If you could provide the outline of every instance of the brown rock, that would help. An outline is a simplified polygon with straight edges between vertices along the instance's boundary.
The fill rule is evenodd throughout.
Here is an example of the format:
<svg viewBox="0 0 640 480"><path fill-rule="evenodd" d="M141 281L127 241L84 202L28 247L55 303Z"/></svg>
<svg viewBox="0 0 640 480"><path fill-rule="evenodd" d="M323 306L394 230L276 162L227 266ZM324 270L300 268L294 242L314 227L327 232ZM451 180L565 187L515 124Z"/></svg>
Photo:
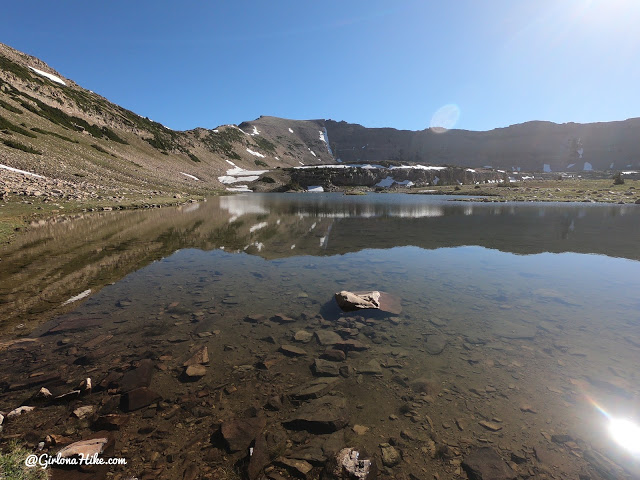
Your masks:
<svg viewBox="0 0 640 480"><path fill-rule="evenodd" d="M184 362L183 366L187 367L193 365L200 365L209 363L208 347L205 345L199 348L188 360Z"/></svg>
<svg viewBox="0 0 640 480"><path fill-rule="evenodd" d="M467 474L470 480L512 480L517 476L510 470L505 462L493 448L485 447L481 448L475 448L463 459L462 467Z"/></svg>
<svg viewBox="0 0 640 480"><path fill-rule="evenodd" d="M126 372L123 376L120 382L120 390L122 393L142 387L149 387L153 373L153 361L149 359L145 359L141 361L137 367Z"/></svg>
<svg viewBox="0 0 640 480"><path fill-rule="evenodd" d="M250 445L262 431L266 425L266 419L262 417L253 417L244 419L234 418L221 423L220 431L224 439L229 452L242 451L248 449Z"/></svg>
<svg viewBox="0 0 640 480"><path fill-rule="evenodd" d="M301 348L290 345L282 345L279 350L282 353L287 356L294 357L304 356L307 354L305 350Z"/></svg>
<svg viewBox="0 0 640 480"><path fill-rule="evenodd" d="M141 387L126 393L121 397L121 408L125 411L134 411L149 405L161 399L160 395L146 387Z"/></svg>

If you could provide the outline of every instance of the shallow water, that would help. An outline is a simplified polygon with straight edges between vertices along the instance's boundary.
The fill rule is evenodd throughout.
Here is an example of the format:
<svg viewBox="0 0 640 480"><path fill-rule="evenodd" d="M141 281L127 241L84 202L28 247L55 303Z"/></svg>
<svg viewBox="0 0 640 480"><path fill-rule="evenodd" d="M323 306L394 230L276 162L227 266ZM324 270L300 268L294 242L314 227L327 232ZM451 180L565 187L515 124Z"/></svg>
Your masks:
<svg viewBox="0 0 640 480"><path fill-rule="evenodd" d="M264 415L271 457L306 458L314 467L311 478L323 468L317 454L311 461L308 452L327 441L327 435L282 427L303 407L291 401L291 393L316 378L310 366L326 349L313 338L298 343L293 337L297 332L331 331L366 344L363 352L348 351L331 394L346 399L347 427L338 431L342 444L363 450L379 464L382 477L459 478L461 461L478 446L493 446L516 476L569 478L633 478L640 475L637 458L613 439L608 430L611 418L638 417L640 338L640 248L640 209L636 206L569 204L489 204L451 201L451 197L404 195L271 194L223 197L179 208L80 216L38 226L3 253L0 293L4 332L1 411L14 409L45 384L54 395L65 393L89 375L96 385L111 373L111 380L88 395L66 402L47 403L6 424L4 433L34 442L46 434L64 435L75 441L86 437L103 414L127 415L128 424L115 431L115 454L130 458L129 466L113 470L124 478L145 473L156 478L181 478L190 467L208 478L232 478L247 452L224 454L214 435L221 421ZM163 398L144 408L123 414L116 399L125 392L118 377L137 366L142 359L150 359L155 370L148 386ZM401 299L400 315L374 314L370 311L342 315L332 296L339 290L381 290ZM204 377L185 382L182 363L204 345L210 358ZM379 444L390 440L403 455L400 465L382 466ZM80 405L96 405L94 418L76 419L69 413ZM278 351L287 343L303 349L307 355L291 358ZM274 395L283 401L279 410L263 408ZM294 321L282 324L268 319L282 313ZM92 290L89 297L62 305L85 290ZM369 427L363 435L355 434L353 425ZM18 343L9 340L32 332ZM246 321L258 313L266 318Z"/></svg>

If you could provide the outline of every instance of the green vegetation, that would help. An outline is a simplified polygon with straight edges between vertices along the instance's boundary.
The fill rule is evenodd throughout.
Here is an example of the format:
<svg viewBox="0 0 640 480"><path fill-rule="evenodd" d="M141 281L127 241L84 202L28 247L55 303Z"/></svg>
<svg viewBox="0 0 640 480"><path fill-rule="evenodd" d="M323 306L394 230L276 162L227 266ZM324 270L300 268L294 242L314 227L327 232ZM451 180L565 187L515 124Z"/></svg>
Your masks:
<svg viewBox="0 0 640 480"><path fill-rule="evenodd" d="M19 126L15 125L0 115L0 130L7 130L12 131L31 138L37 138L37 136L29 131Z"/></svg>
<svg viewBox="0 0 640 480"><path fill-rule="evenodd" d="M40 155L42 155L42 152L32 147L10 139L1 139L2 143L7 146L11 148L17 149L25 152Z"/></svg>
<svg viewBox="0 0 640 480"><path fill-rule="evenodd" d="M613 185L623 185L625 182L621 172L617 172L613 177Z"/></svg>
<svg viewBox="0 0 640 480"><path fill-rule="evenodd" d="M274 154L276 153L276 148L275 144L274 144L265 138L259 136L255 136L254 139L255 143L259 146L260 149L269 153Z"/></svg>
<svg viewBox="0 0 640 480"><path fill-rule="evenodd" d="M112 130L105 126L102 127L92 124L81 118L69 115L56 107L52 107L29 95L23 92L20 92L14 89L8 92L15 98L20 97L24 98L19 102L24 108L39 116L48 120L55 124L65 128L81 132L86 131L96 138L105 138L123 144L128 144L128 142L120 137Z"/></svg>
<svg viewBox="0 0 640 480"><path fill-rule="evenodd" d="M37 81L42 84L45 83L40 79L34 76L29 69L20 65L1 55L0 56L0 69L9 72L13 74L17 77L23 80L32 81Z"/></svg>
<svg viewBox="0 0 640 480"><path fill-rule="evenodd" d="M9 444L8 452L0 453L0 479L23 480L45 480L49 478L48 470L40 468L39 466L30 467L26 467L25 460L28 455L32 454L32 451L20 446L16 441Z"/></svg>
<svg viewBox="0 0 640 480"><path fill-rule="evenodd" d="M277 182L272 178L268 176L264 176L258 180L264 183L267 183L272 184Z"/></svg>
<svg viewBox="0 0 640 480"><path fill-rule="evenodd" d="M211 152L223 154L229 158L240 160L242 158L233 150L234 146L234 143L246 144L245 135L243 132L238 129L231 127L227 127L217 133L212 131L209 132L202 140Z"/></svg>
<svg viewBox="0 0 640 480"><path fill-rule="evenodd" d="M23 111L4 101L0 99L0 106L9 111L14 113L21 114L23 113Z"/></svg>
<svg viewBox="0 0 640 480"><path fill-rule="evenodd" d="M55 132L50 131L38 128L39 127L34 127L30 129L32 130L32 131L46 135L54 136L61 139L69 142L78 144L80 142Z"/></svg>
<svg viewBox="0 0 640 480"><path fill-rule="evenodd" d="M91 144L91 147L102 153L109 154L111 153L109 152L103 148L99 145L95 144Z"/></svg>
<svg viewBox="0 0 640 480"><path fill-rule="evenodd" d="M188 153L189 158L193 161L196 162L201 162L201 161L196 155L192 153Z"/></svg>
<svg viewBox="0 0 640 480"><path fill-rule="evenodd" d="M269 165L265 162L261 160L258 159L254 160L254 162L257 166L265 167L268 167Z"/></svg>

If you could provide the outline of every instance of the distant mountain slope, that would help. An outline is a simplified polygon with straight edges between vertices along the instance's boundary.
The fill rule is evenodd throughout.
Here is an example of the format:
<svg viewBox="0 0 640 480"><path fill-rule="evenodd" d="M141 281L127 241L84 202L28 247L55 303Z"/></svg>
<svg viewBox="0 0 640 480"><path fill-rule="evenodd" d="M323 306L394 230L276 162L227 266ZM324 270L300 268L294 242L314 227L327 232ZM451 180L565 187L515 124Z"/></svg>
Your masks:
<svg viewBox="0 0 640 480"><path fill-rule="evenodd" d="M225 187L217 179L231 169L250 170L333 162L326 143L320 140L321 127L315 122L293 121L264 117L238 126L228 125L212 129L197 128L189 131L175 131L112 103L103 97L81 87L36 58L0 44L0 164L61 180L90 182L95 184L169 189Z"/></svg>
<svg viewBox="0 0 640 480"><path fill-rule="evenodd" d="M584 124L556 124L549 122L530 122L484 132L453 130L439 133L431 129L420 131L397 130L389 128L366 128L358 125L328 120L324 124L327 129L334 155L345 162L396 160L429 164L446 164L470 167L490 166L507 170L540 171L620 170L640 167L640 118L616 122Z"/></svg>
<svg viewBox="0 0 640 480"><path fill-rule="evenodd" d="M78 85L36 58L0 44L0 173L7 172L1 165L84 186L90 185L144 192L155 191L206 190L233 186L230 182L241 183L241 179L233 177L238 172L341 162L372 162L393 161L480 167L488 165L506 170L541 171L621 170L640 167L640 118L607 123L558 125L548 122L531 122L485 132L453 130L438 134L432 130L405 131L388 128L366 128L359 125L329 120L290 120L266 116L238 125L225 125L213 129L197 128L186 131L175 131L110 102L105 98ZM258 177L248 176L246 183ZM4 186L0 175L0 191Z"/></svg>

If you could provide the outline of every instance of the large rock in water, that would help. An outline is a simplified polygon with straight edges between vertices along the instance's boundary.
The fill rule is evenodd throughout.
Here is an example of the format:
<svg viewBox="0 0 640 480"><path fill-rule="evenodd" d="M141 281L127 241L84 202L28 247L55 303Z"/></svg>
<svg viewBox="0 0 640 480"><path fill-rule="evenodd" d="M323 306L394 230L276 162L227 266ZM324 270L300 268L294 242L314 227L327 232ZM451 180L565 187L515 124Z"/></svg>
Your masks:
<svg viewBox="0 0 640 480"><path fill-rule="evenodd" d="M282 423L287 429L306 430L313 434L331 433L344 428L349 422L349 416L346 404L346 400L343 397L331 395L326 396L310 401L304 404L296 410L289 420Z"/></svg>
<svg viewBox="0 0 640 480"><path fill-rule="evenodd" d="M512 480L517 477L500 456L493 448L488 447L474 448L464 459L462 465L470 480Z"/></svg>
<svg viewBox="0 0 640 480"><path fill-rule="evenodd" d="M229 452L234 452L248 449L250 445L262 431L266 425L266 419L262 417L239 419L235 418L223 422L220 428L221 433L226 443Z"/></svg>
<svg viewBox="0 0 640 480"><path fill-rule="evenodd" d="M401 302L398 298L385 292L376 291L364 292L350 292L345 290L335 294L335 298L338 305L343 311L349 312L369 309L373 309L396 315L400 314L402 310Z"/></svg>

